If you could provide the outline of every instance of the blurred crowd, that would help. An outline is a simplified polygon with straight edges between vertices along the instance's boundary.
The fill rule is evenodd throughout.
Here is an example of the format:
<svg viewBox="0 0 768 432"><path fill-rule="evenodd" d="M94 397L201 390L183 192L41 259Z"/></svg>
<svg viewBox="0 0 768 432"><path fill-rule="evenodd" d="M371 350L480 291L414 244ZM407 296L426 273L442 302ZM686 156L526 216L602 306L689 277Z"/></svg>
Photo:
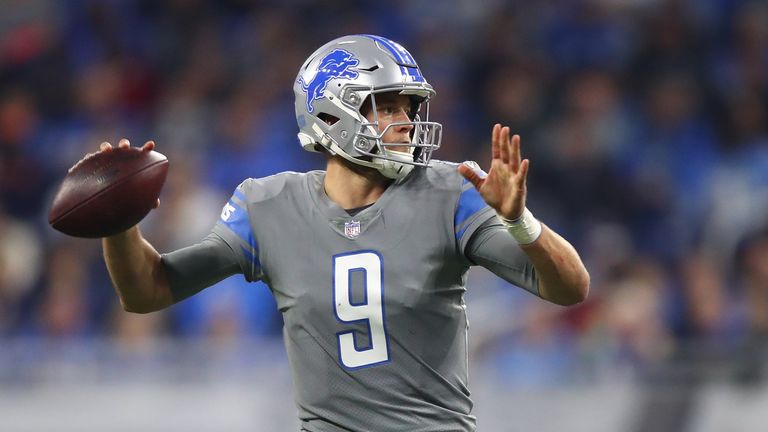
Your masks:
<svg viewBox="0 0 768 432"><path fill-rule="evenodd" d="M99 241L68 238L47 226L48 206L68 167L103 142L128 137L136 146L151 138L172 163L159 208L142 223L143 233L163 252L194 243L207 234L233 189L243 178L323 168L323 157L301 151L296 135L292 87L299 66L312 51L335 36L357 33L382 34L407 46L438 93L431 107L434 119L444 124L444 142L436 158L488 164L490 127L499 121L521 135L524 156L531 159L528 208L577 246L592 276L592 294L584 304L568 309L548 305L480 270L470 275L468 296L472 355L491 358L501 378L520 385L543 385L582 378L604 363L625 364L643 370L691 358L737 359L733 374L752 379L768 329L768 2L741 0L551 0L535 2L497 0L285 1L208 0L1 0L0 5L0 337L65 341L106 337L137 351L158 338L207 338L228 345L250 337L280 337L282 322L267 287L235 276L164 312L136 316L121 311L102 260Z"/></svg>

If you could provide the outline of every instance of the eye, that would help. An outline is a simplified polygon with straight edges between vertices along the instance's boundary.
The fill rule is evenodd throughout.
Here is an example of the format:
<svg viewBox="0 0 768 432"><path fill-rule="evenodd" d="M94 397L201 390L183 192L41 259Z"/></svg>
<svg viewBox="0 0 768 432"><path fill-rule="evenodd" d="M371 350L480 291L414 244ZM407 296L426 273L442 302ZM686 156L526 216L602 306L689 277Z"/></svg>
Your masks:
<svg viewBox="0 0 768 432"><path fill-rule="evenodd" d="M379 110L380 114L387 115L393 115L395 112L395 108L391 105L383 105L379 107Z"/></svg>

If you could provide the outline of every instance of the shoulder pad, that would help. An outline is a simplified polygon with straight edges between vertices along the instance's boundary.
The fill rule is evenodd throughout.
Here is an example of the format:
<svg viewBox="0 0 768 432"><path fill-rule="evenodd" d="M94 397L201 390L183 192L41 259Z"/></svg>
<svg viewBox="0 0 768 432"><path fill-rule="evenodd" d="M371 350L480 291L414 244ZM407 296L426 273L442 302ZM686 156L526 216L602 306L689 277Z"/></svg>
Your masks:
<svg viewBox="0 0 768 432"><path fill-rule="evenodd" d="M424 177L431 183L433 187L440 189L460 190L464 181L464 179L458 171L458 163L436 160L432 160L429 166L425 170L426 172Z"/></svg>
<svg viewBox="0 0 768 432"><path fill-rule="evenodd" d="M273 198L279 195L288 189L294 188L301 183L301 179L307 174L294 172L283 172L269 176L257 179L251 178L246 179L236 188L243 193L247 201L251 203L265 201Z"/></svg>

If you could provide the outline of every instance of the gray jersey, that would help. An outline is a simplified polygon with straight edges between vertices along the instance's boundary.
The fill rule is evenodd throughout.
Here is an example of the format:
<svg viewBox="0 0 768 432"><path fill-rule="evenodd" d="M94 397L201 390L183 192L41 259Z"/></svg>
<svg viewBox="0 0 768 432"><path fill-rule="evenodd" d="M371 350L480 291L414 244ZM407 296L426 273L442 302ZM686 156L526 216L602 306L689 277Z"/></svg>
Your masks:
<svg viewBox="0 0 768 432"><path fill-rule="evenodd" d="M323 189L324 172L284 173L262 179L248 179L240 185L224 208L206 248L224 249L248 280L264 280L272 290L284 320L284 340L293 374L295 398L304 430L316 431L474 431L475 425L467 382L467 322L463 298L467 270L472 263L465 252L469 240L481 225L490 232L482 243L492 244L500 232L504 245L513 245L505 231L494 224L495 212L484 203L477 191L458 174L456 165L435 161L432 168L415 170L408 178L389 187L376 203L352 216L328 198ZM512 281L535 292L535 276L530 265L516 246L504 252L517 255L508 259L512 264L494 272L513 274ZM505 260L478 254L480 264Z"/></svg>

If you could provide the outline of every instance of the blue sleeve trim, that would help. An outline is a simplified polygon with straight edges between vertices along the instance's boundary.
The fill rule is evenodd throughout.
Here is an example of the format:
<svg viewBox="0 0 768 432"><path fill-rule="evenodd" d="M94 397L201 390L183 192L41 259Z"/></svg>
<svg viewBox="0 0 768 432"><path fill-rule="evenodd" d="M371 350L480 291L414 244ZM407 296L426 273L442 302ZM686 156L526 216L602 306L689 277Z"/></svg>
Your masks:
<svg viewBox="0 0 768 432"><path fill-rule="evenodd" d="M252 253L245 248L241 246L240 248L245 257L252 263L254 264L255 268L261 268L261 265L259 259Z"/></svg>
<svg viewBox="0 0 768 432"><path fill-rule="evenodd" d="M236 189L234 193L234 197L241 201L241 202L245 202L246 201L244 193L239 189Z"/></svg>
<svg viewBox="0 0 768 432"><path fill-rule="evenodd" d="M470 224L464 224L467 220L487 207L487 205L475 188L470 188L461 193L455 213L454 224L455 229L461 227L461 228L456 234L456 239L460 239Z"/></svg>
<svg viewBox="0 0 768 432"><path fill-rule="evenodd" d="M234 201L240 191L236 191L232 200L231 198L222 211L220 219L221 224L226 227L236 235L252 249L245 255L251 262L258 263L258 261L254 255L258 250L258 246L251 229L250 223L247 210L243 208Z"/></svg>
<svg viewBox="0 0 768 432"><path fill-rule="evenodd" d="M253 239L248 218L247 211L238 205L235 201L231 199L228 202L222 214L221 219L222 223L232 231L245 242L249 244L253 244Z"/></svg>

